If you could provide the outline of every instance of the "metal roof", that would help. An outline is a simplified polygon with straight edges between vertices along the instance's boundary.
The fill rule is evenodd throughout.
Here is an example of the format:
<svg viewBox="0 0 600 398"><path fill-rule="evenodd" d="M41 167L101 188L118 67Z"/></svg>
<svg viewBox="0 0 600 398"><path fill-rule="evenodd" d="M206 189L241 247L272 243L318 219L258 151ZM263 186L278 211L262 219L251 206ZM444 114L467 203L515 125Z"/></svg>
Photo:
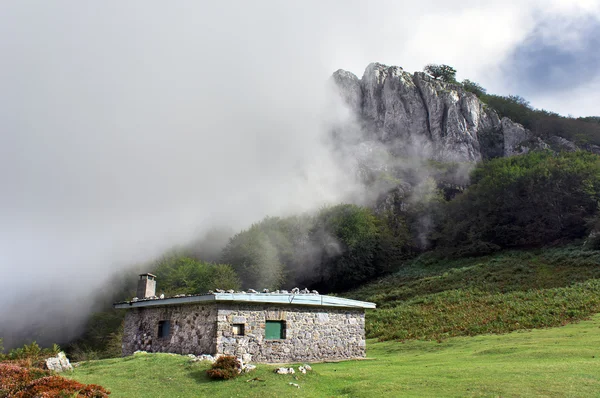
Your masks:
<svg viewBox="0 0 600 398"><path fill-rule="evenodd" d="M210 294L162 298L151 298L134 301L116 303L112 306L117 309L123 309L145 307L151 307L208 302L243 302L273 304L317 306L355 308L376 308L376 304L371 302L367 302L331 296L310 293L306 294L264 293L214 293Z"/></svg>

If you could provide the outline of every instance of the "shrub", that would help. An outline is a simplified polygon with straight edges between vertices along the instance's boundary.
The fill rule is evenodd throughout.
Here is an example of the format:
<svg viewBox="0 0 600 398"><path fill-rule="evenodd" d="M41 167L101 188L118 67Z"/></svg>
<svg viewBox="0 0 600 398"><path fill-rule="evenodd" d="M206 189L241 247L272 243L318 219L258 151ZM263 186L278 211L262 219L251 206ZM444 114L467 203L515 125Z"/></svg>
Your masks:
<svg viewBox="0 0 600 398"><path fill-rule="evenodd" d="M67 397L71 396L78 397L102 398L107 397L111 393L100 386L91 384L87 385L58 376L47 376L33 381L19 391L15 392L10 396L17 398L50 397L63 396Z"/></svg>
<svg viewBox="0 0 600 398"><path fill-rule="evenodd" d="M241 364L236 357L232 356L220 356L215 362L212 366L207 372L208 376L212 379L218 379L225 380L234 378L238 376L241 372Z"/></svg>
<svg viewBox="0 0 600 398"><path fill-rule="evenodd" d="M21 347L12 349L9 353L0 357L0 359L7 360L16 365L26 367L36 367L40 368L43 367L46 358L57 355L61 348L55 344L50 348L42 348L34 341L30 344L26 344Z"/></svg>
<svg viewBox="0 0 600 398"><path fill-rule="evenodd" d="M33 368L26 368L10 363L0 363L0 396L19 398L68 396L79 397L102 398L107 397L111 393L102 387L97 385L87 385L55 375L51 375L49 371Z"/></svg>
<svg viewBox="0 0 600 398"><path fill-rule="evenodd" d="M467 91L473 93L478 97L480 97L486 94L487 93L486 89L477 83L467 79L466 79L462 81L463 88Z"/></svg>

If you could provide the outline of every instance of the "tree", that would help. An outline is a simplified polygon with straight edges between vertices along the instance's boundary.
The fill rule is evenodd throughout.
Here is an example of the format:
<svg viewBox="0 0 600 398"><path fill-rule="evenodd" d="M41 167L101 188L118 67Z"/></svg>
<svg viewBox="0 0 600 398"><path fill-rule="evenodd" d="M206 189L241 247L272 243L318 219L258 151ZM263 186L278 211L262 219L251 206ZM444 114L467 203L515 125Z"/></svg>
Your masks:
<svg viewBox="0 0 600 398"><path fill-rule="evenodd" d="M424 71L436 79L439 79L445 82L452 83L457 83L455 78L456 74L456 70L452 67L448 65L441 64L429 64L424 67Z"/></svg>
<svg viewBox="0 0 600 398"><path fill-rule="evenodd" d="M379 246L380 223L370 209L350 204L342 204L337 206L327 207L319 212L311 232L311 237L315 250L320 253L320 263L318 272L320 280L316 286L333 290L343 290L355 287L364 282L378 275L376 256Z"/></svg>
<svg viewBox="0 0 600 398"><path fill-rule="evenodd" d="M221 261L231 265L240 277L244 288L263 289L261 288L279 289L284 281L284 265L281 260L281 254L288 242L278 229L273 226L277 224L277 219L268 218L260 223L252 225L249 229L241 232L232 237L222 252Z"/></svg>
<svg viewBox="0 0 600 398"><path fill-rule="evenodd" d="M226 289L240 289L240 282L238 276L230 265L222 264L214 264L208 263L191 258L175 256L176 257L167 257L162 259L154 272L160 282L161 289L166 295L185 294L194 294L205 293L209 290L217 288Z"/></svg>

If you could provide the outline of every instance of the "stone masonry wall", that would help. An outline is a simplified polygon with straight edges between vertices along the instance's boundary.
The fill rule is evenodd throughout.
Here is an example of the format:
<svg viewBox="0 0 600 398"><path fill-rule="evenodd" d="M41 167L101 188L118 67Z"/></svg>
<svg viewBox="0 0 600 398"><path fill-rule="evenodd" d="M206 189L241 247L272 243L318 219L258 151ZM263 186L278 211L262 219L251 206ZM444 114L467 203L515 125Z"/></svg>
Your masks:
<svg viewBox="0 0 600 398"><path fill-rule="evenodd" d="M124 334L122 348L123 355L130 355L139 350L151 352L166 352L182 354L216 354L217 309L215 304L195 304L174 306L131 308L125 316ZM164 320L170 321L170 332L168 337L158 338L158 323Z"/></svg>
<svg viewBox="0 0 600 398"><path fill-rule="evenodd" d="M216 350L217 354L235 355L243 358L245 362L307 362L328 359L345 359L365 357L364 309L314 307L235 303L226 304L217 304L218 312L218 324L216 342ZM265 338L265 323L268 319L285 321L285 339L277 340L269 340ZM245 331L244 336L236 336L233 332L233 324L244 324Z"/></svg>

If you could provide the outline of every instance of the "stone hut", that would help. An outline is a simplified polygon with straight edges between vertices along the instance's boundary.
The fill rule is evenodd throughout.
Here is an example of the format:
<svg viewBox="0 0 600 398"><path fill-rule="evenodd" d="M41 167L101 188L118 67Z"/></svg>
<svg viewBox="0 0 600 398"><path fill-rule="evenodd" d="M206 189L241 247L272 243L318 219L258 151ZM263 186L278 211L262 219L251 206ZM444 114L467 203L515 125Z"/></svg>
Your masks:
<svg viewBox="0 0 600 398"><path fill-rule="evenodd" d="M150 296L114 304L114 308L130 310L126 314L122 349L124 355L131 355L137 350L186 354L234 355L241 358L246 362L307 362L331 359L344 359L361 358L365 356L365 339L364 320L365 308L376 308L374 303L346 299L295 289L291 292L284 291L266 292L212 292L201 295L182 295L166 298L154 296L155 277L150 274L142 274L139 285L152 284L150 289L140 286L137 291L144 291Z"/></svg>

